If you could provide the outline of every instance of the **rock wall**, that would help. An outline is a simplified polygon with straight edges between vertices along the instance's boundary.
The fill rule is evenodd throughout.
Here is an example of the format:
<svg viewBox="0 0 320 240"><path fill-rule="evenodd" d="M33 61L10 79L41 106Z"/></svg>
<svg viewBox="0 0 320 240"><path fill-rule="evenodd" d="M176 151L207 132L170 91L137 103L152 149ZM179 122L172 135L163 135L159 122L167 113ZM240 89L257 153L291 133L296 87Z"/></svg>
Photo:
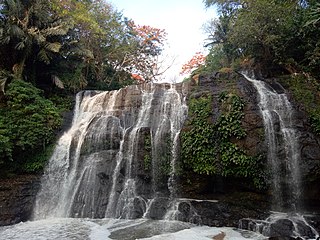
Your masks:
<svg viewBox="0 0 320 240"><path fill-rule="evenodd" d="M40 185L40 176L36 175L23 175L21 176L15 176L11 178L7 179L0 179L0 226L14 224L23 221L29 220L33 206L36 194L38 192Z"/></svg>

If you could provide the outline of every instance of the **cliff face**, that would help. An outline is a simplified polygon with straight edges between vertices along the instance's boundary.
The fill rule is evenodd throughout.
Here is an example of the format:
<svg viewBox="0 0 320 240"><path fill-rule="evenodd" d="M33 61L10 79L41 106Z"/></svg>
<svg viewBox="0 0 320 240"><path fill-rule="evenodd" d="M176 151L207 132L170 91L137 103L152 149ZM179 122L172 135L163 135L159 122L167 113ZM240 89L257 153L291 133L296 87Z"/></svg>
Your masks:
<svg viewBox="0 0 320 240"><path fill-rule="evenodd" d="M191 218L193 222L217 226L237 226L239 219L246 218L265 219L271 206L270 199L271 194L269 190L257 190L250 181L244 178L226 177L215 175L196 174L190 170L180 174L173 182L178 185L177 194L180 198L177 208L181 214L177 218L188 222ZM204 76L199 76L198 83L193 82L185 85L177 90L187 93L187 100L210 95L212 100L212 114L211 121L215 122L222 114L219 103L219 97L222 92L231 92L241 97L244 101L244 115L241 124L246 133L244 138L230 140L242 149L250 156L262 156L262 162L266 163L267 149L263 120L258 104L258 94L253 85L240 75L218 73ZM320 194L319 186L320 182L320 139L312 133L308 117L299 104L294 103L295 115L295 125L298 130L303 186L303 198L307 210L319 210ZM0 181L0 206L1 210L0 225L7 225L27 220L30 216L31 210L34 204L35 196L39 189L39 178L36 176L26 178ZM150 188L153 176L149 166L151 146L149 146L150 136L150 127L141 128L139 138L136 139L140 147L136 154L138 161L134 164L135 175L138 180L138 193L149 198L152 194ZM126 101L122 100L115 103L115 109L114 113L116 117L122 116L120 109L128 109L127 115L130 119L137 115L136 107L141 105L141 98L135 87L129 87L118 94L131 96ZM168 206L169 199L167 185L168 176L166 176L164 185L159 182L159 189L164 188L163 195L154 201L155 209L149 212L149 217L154 218L163 217ZM103 174L97 174L97 181L104 186L108 186L108 180L112 174L107 175ZM119 135L112 133L108 133L109 129L106 134L114 137L110 144L119 150ZM155 92L155 99L152 103L153 109L158 109L153 105L159 105L159 96L164 93L160 90ZM271 86L277 91L286 91L274 80L268 80ZM99 148L103 149L107 146L92 145L90 151ZM130 124L128 120L120 122ZM200 201L196 199L204 199L208 201ZM195 218L194 213L201 218ZM140 212L138 216L143 216Z"/></svg>
<svg viewBox="0 0 320 240"><path fill-rule="evenodd" d="M215 73L210 75L200 76L197 84L194 82L189 94L189 98L197 98L209 93L212 97L213 114L212 118L213 122L217 120L221 114L218 102L219 95L223 92L232 92L238 95L243 99L245 104L244 111L244 116L241 123L246 133L246 137L239 139L232 139L232 141L245 151L249 155L254 156L259 155L264 159L261 161L267 164L266 159L268 146L265 140L265 134L263 118L258 105L259 101L259 96L254 86L242 76L234 73L228 74ZM293 117L294 125L297 131L300 160L300 169L302 177L302 191L301 198L303 202L303 210L311 211L315 208L319 208L320 190L318 187L320 183L320 137L316 135L312 131L308 117L303 107L299 104L293 101L290 92L283 88L276 79L265 79L273 90L279 93L286 93L289 99L293 105L294 111ZM216 193L241 192L246 191L255 192L245 180L239 180L231 178L224 178L197 176L199 180L198 186L193 189L186 186L188 184L182 184L185 187L184 192L195 191L199 194L211 194L216 195ZM269 191L261 191L263 198L268 202L271 194ZM279 126L274 126L276 130Z"/></svg>
<svg viewBox="0 0 320 240"><path fill-rule="evenodd" d="M272 204L272 193L270 188L258 191L246 179L240 178L198 175L189 172L181 178L181 184L182 194L186 197L190 197L206 199L217 199L217 203L208 202L204 203L193 203L193 206L202 217L203 223L215 226L221 226L220 224L231 226L236 226L240 219L266 219ZM257 91L253 85L242 76L235 74L224 74L217 73L209 75L200 76L197 83L194 82L189 94L189 99L196 98L209 94L212 98L212 111L213 115L211 120L215 122L223 112L219 106L218 99L221 92L232 92L240 96L245 101L244 116L241 122L242 126L247 134L244 138L231 140L248 154L252 156L259 155L263 157L264 167L268 168L267 161L267 153L268 145L265 140L265 133L263 117L259 107L259 96ZM320 216L318 215L320 208L320 190L319 188L320 180L319 176L320 156L319 152L320 148L319 142L320 138L312 131L308 117L302 105L294 101L290 92L282 87L276 79L267 79L266 81L275 92L280 93L286 93L293 106L293 127L297 130L298 146L298 154L300 155L299 166L301 174L301 203L300 210L315 214L306 218L311 225L319 232L320 228ZM283 225L277 227L281 233L276 234L284 234ZM275 130L278 131L280 122L275 122ZM267 175L265 181L269 181L270 175ZM284 170L279 174L286 174ZM281 149L279 155L283 154Z"/></svg>

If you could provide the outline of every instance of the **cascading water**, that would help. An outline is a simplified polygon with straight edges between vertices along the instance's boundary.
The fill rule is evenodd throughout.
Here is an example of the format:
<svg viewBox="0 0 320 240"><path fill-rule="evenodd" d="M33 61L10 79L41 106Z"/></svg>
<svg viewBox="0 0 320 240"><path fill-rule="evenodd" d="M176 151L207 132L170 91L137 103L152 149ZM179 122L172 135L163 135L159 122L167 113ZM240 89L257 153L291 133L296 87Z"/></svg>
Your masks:
<svg viewBox="0 0 320 240"><path fill-rule="evenodd" d="M173 186L177 157L179 134L187 114L187 107L185 103L185 95L182 84L173 85L167 84L145 84L137 86L131 86L117 91L103 92L85 91L77 95L76 104L72 126L60 139L50 160L42 180L42 187L37 196L34 212L34 219L41 219L53 217L77 217L100 218L108 217L137 218L146 215L146 211L151 211L153 201L151 199L161 196L174 195L175 190ZM147 144L151 145L152 153L147 151Z"/></svg>
<svg viewBox="0 0 320 240"><path fill-rule="evenodd" d="M263 118L265 129L265 136L268 148L267 157L270 166L271 188L273 198L272 205L272 210L277 212L273 212L270 217L265 220L242 219L240 222L240 228L256 231L271 237L297 237L305 239L314 238L320 235L305 221L302 215L297 212L300 206L301 189L300 158L300 151L298 141L299 134L294 126L294 110L285 93L279 93L265 82L251 78L243 74L246 79L254 85L259 95L259 107ZM284 213L288 211L292 213Z"/></svg>
<svg viewBox="0 0 320 240"><path fill-rule="evenodd" d="M280 211L295 210L298 206L301 193L301 181L299 161L300 157L298 142L298 133L294 127L293 120L294 111L287 97L284 93L279 94L263 81L256 80L246 77L255 87L257 90L260 98L259 105L264 121L266 139L268 146L268 160L271 170L273 202L273 210Z"/></svg>

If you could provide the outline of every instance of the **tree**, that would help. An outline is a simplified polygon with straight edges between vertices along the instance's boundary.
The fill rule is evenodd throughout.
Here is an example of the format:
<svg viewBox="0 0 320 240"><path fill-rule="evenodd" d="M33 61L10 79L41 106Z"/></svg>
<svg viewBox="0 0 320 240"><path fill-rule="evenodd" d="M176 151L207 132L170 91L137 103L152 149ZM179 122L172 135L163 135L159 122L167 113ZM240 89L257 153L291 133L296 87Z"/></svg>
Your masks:
<svg viewBox="0 0 320 240"><path fill-rule="evenodd" d="M242 59L250 60L256 68L267 70L269 74L275 70L293 72L306 71L310 72L319 63L317 59L318 48L319 30L313 27L313 23L317 24L317 6L316 1L286 0L281 1L273 0L205 0L206 6L217 5L220 11L220 16L218 21L214 22L209 25L209 46L220 45L228 60L228 64L235 62L241 63Z"/></svg>
<svg viewBox="0 0 320 240"><path fill-rule="evenodd" d="M146 25L136 25L133 21L129 21L128 25L131 31L129 32L135 41L134 47L135 46L134 50L131 54L127 55L127 61L129 68L126 69L135 74L138 74L144 78L146 82L156 80L157 76L161 75L159 68L159 57L162 52L166 38L166 34L165 30L153 27Z"/></svg>
<svg viewBox="0 0 320 240"><path fill-rule="evenodd" d="M243 55L248 56L254 56L254 58L265 66L271 64L275 56L274 48L284 35L285 35L290 31L291 27L290 23L292 16L296 14L296 4L292 1L259 0L254 1L248 1L245 7L239 9L236 18L232 18L232 30L229 35L229 41L240 49Z"/></svg>
<svg viewBox="0 0 320 240"><path fill-rule="evenodd" d="M5 0L0 9L0 53L7 59L0 59L0 66L1 71L0 80L1 91L10 79L25 79L44 89L48 89L52 83L61 88L65 88L75 92L87 88L114 89L132 82L131 73L139 74L147 81L155 80L161 73L159 65L159 57L163 49L166 35L164 30L145 25L137 25L131 20L125 18L109 4L102 0L53 0L49 1L41 0L28 1L18 0Z"/></svg>
<svg viewBox="0 0 320 240"><path fill-rule="evenodd" d="M220 11L225 11L227 9L234 9L242 7L246 2L245 0L204 0L205 6L208 7L215 5L217 5L218 6Z"/></svg>
<svg viewBox="0 0 320 240"><path fill-rule="evenodd" d="M234 44L229 41L229 36L231 29L231 21L233 17L233 13L229 12L224 12L220 15L218 20L212 20L208 22L204 25L204 29L205 31L208 35L207 41L209 41L209 43L205 44L205 47L209 47L213 48L218 45L218 48L222 48L222 50L224 53L227 61L227 65L231 65L233 59L239 56L239 52L237 48Z"/></svg>
<svg viewBox="0 0 320 240"><path fill-rule="evenodd" d="M15 78L18 79L22 79L22 75L24 71L26 60L34 59L31 61L39 60L47 64L51 62L52 54L58 54L62 45L58 37L67 34L72 25L70 22L62 21L51 14L47 1L43 0L28 1L10 0L5 0L1 9L0 16L1 14L0 37L1 51L7 60L2 62L0 67L7 70L12 70Z"/></svg>
<svg viewBox="0 0 320 240"><path fill-rule="evenodd" d="M182 69L180 73L182 75L186 74L190 74L193 70L198 69L200 67L205 65L205 61L206 59L205 55L200 52L197 52L189 61L182 66Z"/></svg>

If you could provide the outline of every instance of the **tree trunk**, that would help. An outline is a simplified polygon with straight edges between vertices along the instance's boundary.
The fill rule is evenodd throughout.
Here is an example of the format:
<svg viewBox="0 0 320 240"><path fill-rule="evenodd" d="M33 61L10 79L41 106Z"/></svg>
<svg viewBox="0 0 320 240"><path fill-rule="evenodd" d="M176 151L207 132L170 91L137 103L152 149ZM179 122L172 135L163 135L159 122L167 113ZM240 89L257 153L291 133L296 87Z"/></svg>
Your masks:
<svg viewBox="0 0 320 240"><path fill-rule="evenodd" d="M19 79L23 80L23 73L25 65L26 58L26 54L24 54L24 55L19 63L14 64L14 65L12 69L14 75L14 79Z"/></svg>

